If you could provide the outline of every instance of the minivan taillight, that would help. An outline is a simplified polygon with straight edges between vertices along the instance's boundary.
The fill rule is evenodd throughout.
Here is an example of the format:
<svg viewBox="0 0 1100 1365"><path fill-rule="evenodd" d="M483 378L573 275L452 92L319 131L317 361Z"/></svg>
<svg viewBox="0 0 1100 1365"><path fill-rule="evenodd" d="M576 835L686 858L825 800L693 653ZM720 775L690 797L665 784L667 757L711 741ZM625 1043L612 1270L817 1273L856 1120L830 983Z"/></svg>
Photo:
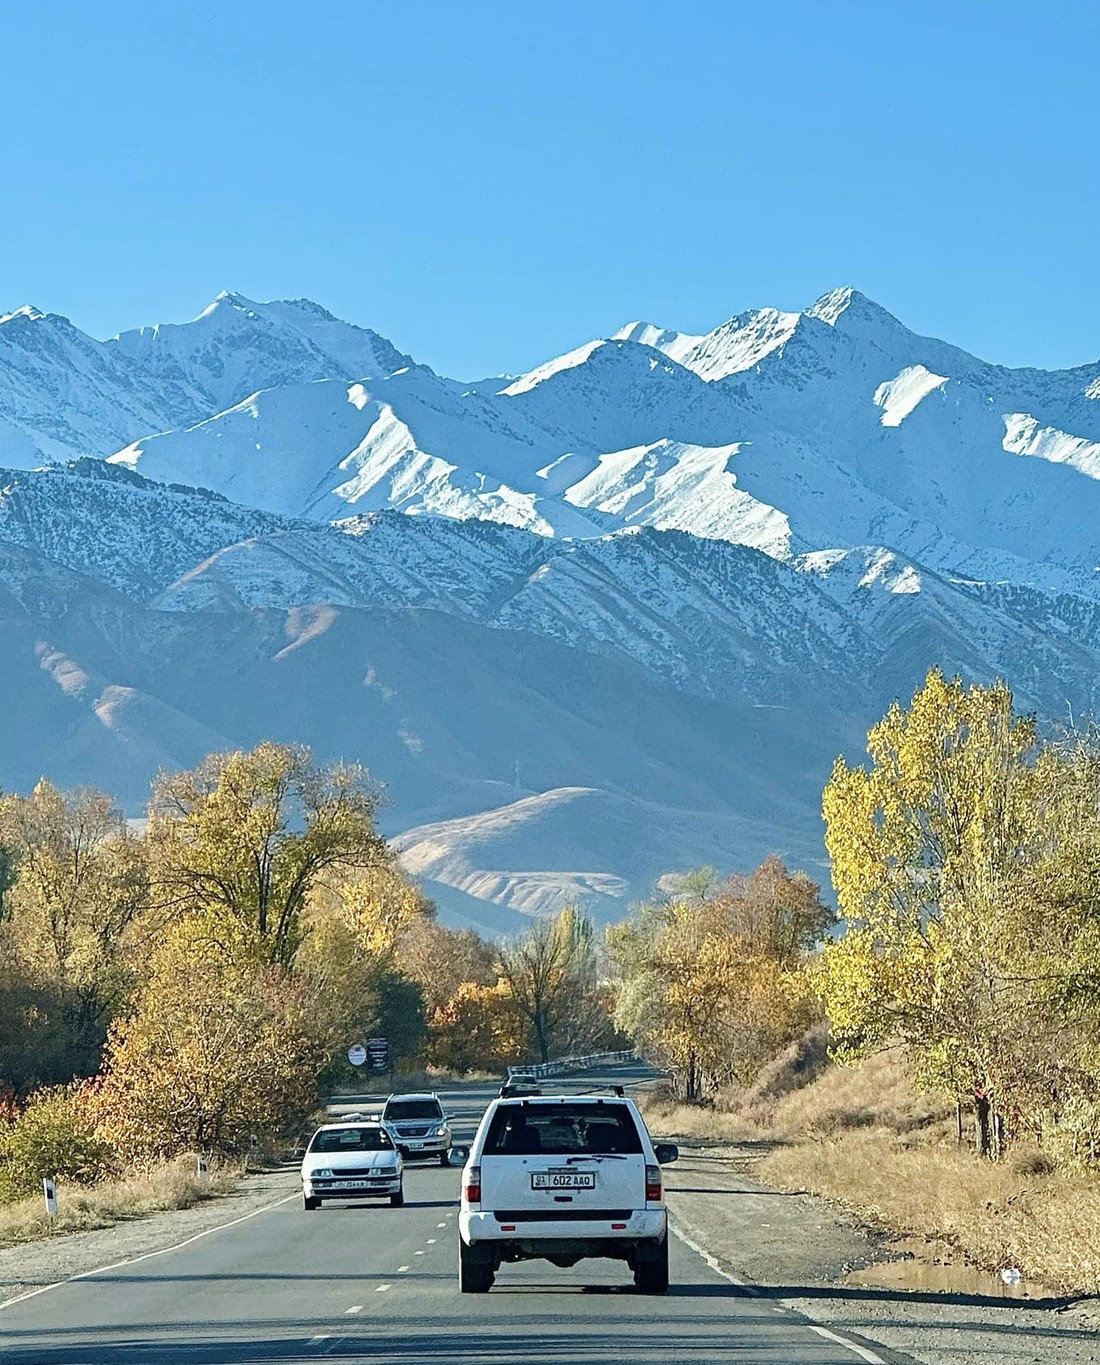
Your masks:
<svg viewBox="0 0 1100 1365"><path fill-rule="evenodd" d="M645 1197L647 1202L659 1202L662 1197L662 1180L660 1167L656 1165L646 1165L645 1172Z"/></svg>
<svg viewBox="0 0 1100 1365"><path fill-rule="evenodd" d="M473 1167L468 1172L464 1189L464 1196L467 1204L476 1204L480 1202L481 1196L481 1176L479 1167Z"/></svg>

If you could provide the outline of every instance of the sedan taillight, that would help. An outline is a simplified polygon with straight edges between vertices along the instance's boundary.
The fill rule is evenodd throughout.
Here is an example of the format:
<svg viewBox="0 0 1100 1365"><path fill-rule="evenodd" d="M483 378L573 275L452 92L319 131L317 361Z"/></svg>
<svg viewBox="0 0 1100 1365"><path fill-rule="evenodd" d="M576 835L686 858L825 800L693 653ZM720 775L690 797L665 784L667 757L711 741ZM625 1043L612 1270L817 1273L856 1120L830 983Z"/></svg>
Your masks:
<svg viewBox="0 0 1100 1365"><path fill-rule="evenodd" d="M662 1197L662 1181L660 1167L655 1165L646 1165L645 1172L645 1197L647 1202L659 1202Z"/></svg>
<svg viewBox="0 0 1100 1365"><path fill-rule="evenodd" d="M474 1167L468 1171L464 1190L465 1201L469 1204L479 1203L481 1198L481 1181L480 1168Z"/></svg>

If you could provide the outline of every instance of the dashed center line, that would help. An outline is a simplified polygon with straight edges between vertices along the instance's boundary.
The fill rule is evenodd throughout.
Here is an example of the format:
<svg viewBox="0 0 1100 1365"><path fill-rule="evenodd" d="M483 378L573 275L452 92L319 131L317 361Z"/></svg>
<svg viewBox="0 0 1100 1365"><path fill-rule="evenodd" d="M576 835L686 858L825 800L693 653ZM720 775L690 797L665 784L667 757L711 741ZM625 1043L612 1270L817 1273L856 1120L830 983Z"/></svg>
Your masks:
<svg viewBox="0 0 1100 1365"><path fill-rule="evenodd" d="M445 1229L446 1223L444 1222L439 1222L436 1227L440 1229Z"/></svg>
<svg viewBox="0 0 1100 1365"><path fill-rule="evenodd" d="M436 1244L437 1240L433 1238L431 1239L427 1239L427 1245Z"/></svg>
<svg viewBox="0 0 1100 1365"><path fill-rule="evenodd" d="M398 1273L404 1273L410 1270L410 1265L405 1265L398 1268Z"/></svg>
<svg viewBox="0 0 1100 1365"><path fill-rule="evenodd" d="M392 1284L387 1283L376 1286L375 1292L384 1292L392 1288Z"/></svg>
<svg viewBox="0 0 1100 1365"><path fill-rule="evenodd" d="M414 1252L414 1256L421 1256L426 1253L422 1250L418 1250Z"/></svg>
<svg viewBox="0 0 1100 1365"><path fill-rule="evenodd" d="M349 1307L345 1310L345 1314L355 1314L362 1311L363 1305L357 1305Z"/></svg>

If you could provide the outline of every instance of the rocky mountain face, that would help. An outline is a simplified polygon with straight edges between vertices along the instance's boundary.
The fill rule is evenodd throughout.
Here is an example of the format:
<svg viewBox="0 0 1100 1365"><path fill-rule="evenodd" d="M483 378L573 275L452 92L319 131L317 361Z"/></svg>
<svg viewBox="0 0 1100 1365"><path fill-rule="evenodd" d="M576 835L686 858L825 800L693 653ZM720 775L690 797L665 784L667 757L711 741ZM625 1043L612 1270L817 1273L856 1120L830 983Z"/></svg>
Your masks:
<svg viewBox="0 0 1100 1365"><path fill-rule="evenodd" d="M1007 676L1021 704L1053 719L1094 709L1100 661L1096 534L1100 480L1100 364L1062 372L1005 370L913 333L861 295L841 289L801 313L749 312L700 337L637 322L517 377L470 385L439 377L377 336L306 302L259 304L225 294L193 322L93 341L63 319L27 308L0 318L0 529L0 692L17 721L0 739L0 786L19 789L46 771L59 782L100 784L139 809L153 771L268 736L309 742L322 757L358 758L388 783L387 825L407 861L453 917L506 933L530 914L577 900L612 918L666 869L702 863L743 867L773 850L822 873L819 792L837 752L858 753L867 726L934 663L974 679Z"/></svg>

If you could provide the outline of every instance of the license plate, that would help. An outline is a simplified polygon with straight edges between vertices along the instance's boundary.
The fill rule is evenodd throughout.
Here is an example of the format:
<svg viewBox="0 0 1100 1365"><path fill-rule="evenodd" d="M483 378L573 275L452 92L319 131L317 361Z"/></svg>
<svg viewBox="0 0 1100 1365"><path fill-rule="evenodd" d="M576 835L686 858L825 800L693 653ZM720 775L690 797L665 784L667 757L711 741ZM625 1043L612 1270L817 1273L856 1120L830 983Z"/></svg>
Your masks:
<svg viewBox="0 0 1100 1365"><path fill-rule="evenodd" d="M555 1189L595 1189L595 1172L570 1171L568 1172L531 1172L531 1187L536 1190Z"/></svg>
<svg viewBox="0 0 1100 1365"><path fill-rule="evenodd" d="M352 1189L361 1189L370 1187L370 1182L363 1180L344 1180L338 1182L339 1188Z"/></svg>

